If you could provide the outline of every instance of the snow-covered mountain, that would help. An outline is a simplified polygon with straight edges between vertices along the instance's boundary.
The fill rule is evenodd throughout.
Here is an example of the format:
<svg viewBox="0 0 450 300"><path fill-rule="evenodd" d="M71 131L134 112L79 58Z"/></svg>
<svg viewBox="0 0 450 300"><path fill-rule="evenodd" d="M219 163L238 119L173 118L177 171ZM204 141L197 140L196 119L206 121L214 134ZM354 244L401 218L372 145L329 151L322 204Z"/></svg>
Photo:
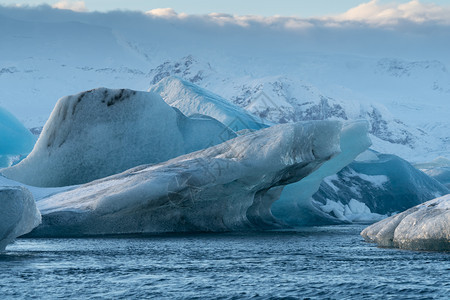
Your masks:
<svg viewBox="0 0 450 300"><path fill-rule="evenodd" d="M155 84L160 80L169 76L178 76L203 87L207 88L264 119L277 123L296 122L304 120L338 119L342 120L367 119L371 125L370 130L375 150L387 153L394 153L413 161L419 161L431 159L437 155L446 156L450 150L448 135L450 124L447 118L448 101L450 96L450 75L443 64L436 62L408 62L392 59L381 59L377 61L352 57L342 66L329 67L333 64L339 65L339 57L325 57L303 74L256 75L234 74L219 71L213 68L211 62L203 62L191 55L173 62L167 61L150 71L151 83ZM353 76L361 76L360 87L353 83L337 83L340 79L337 74L339 70L346 76L353 72L352 67L358 59L359 69ZM314 79L315 69L327 66L328 74L336 73L336 77L329 75L329 81ZM368 81L376 82L381 86L378 91L373 88L362 91ZM429 101L421 103L418 98L421 93ZM400 85L393 89L394 82Z"/></svg>
<svg viewBox="0 0 450 300"><path fill-rule="evenodd" d="M447 25L436 25L432 31L422 30L431 24L412 24L406 29L400 25L394 28L388 28L357 24L331 26L324 20L307 20L307 26L288 26L288 19L253 19L243 22L217 15L205 16L158 16L134 12L85 13L57 10L44 6L33 8L0 7L0 105L15 115L29 128L43 126L58 99L64 96L99 87L146 90L167 76L176 76L210 91L267 120L277 123L322 119L369 119L373 149L385 153L393 153L413 162L426 162L438 157L450 158L449 122L450 74L448 70L450 34Z"/></svg>

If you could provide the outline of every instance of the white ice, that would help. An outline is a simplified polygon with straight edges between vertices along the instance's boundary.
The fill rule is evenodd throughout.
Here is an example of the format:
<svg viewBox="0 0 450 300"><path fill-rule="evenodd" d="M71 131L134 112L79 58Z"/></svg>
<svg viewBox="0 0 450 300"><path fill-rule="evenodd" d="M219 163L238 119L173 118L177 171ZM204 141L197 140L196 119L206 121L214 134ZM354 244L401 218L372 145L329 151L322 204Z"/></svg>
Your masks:
<svg viewBox="0 0 450 300"><path fill-rule="evenodd" d="M336 156L339 152L340 123L333 121L316 121L303 123L278 125L241 136L210 148L178 157L160 164L140 166L122 173L83 185L75 189L45 198L37 203L43 215L43 223L33 234L40 236L77 235L180 231L216 231L246 229L264 226L276 226L277 220L270 214L270 206L277 198L269 189L300 180L315 171L323 164Z"/></svg>
<svg viewBox="0 0 450 300"><path fill-rule="evenodd" d="M37 226L38 226L41 221L41 216L36 206L33 196L26 188L18 186L12 187L6 187L0 186L0 251L5 250L5 247L17 237L27 233Z"/></svg>
<svg viewBox="0 0 450 300"><path fill-rule="evenodd" d="M347 223L372 223L380 220L386 217L386 215L376 214L378 213L372 213L370 209L366 204L359 201L355 199L350 199L347 205L340 202L336 202L331 200L327 200L326 204L322 205L318 204L321 210L328 214L333 215L340 220Z"/></svg>
<svg viewBox="0 0 450 300"><path fill-rule="evenodd" d="M253 115L245 110L218 95L180 78L170 76L163 79L155 85L150 88L149 91L157 93L170 105L177 108L187 116L194 116L198 114L206 115L214 118L226 125L235 131L239 131L245 129L257 130L268 127L262 119Z"/></svg>
<svg viewBox="0 0 450 300"><path fill-rule="evenodd" d="M157 163L188 153L218 144L237 135L221 123L209 117L187 117L164 102L160 96L154 93L128 90L115 90L100 88L61 98L56 105L32 153L19 164L0 171L9 178L30 185L48 187L64 186L84 183L118 173L142 164Z"/></svg>
<svg viewBox="0 0 450 300"><path fill-rule="evenodd" d="M450 251L450 194L434 199L409 209L401 213L381 221L370 226L360 233L366 241L373 242L383 247L396 247L404 249L419 250L427 250Z"/></svg>

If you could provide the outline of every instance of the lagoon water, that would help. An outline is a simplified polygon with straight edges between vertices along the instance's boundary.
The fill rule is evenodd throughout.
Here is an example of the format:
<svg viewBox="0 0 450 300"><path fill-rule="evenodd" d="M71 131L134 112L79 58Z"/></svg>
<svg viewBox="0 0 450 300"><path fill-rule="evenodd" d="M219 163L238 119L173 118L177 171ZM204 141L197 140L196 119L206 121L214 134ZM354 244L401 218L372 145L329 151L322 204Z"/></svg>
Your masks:
<svg viewBox="0 0 450 300"><path fill-rule="evenodd" d="M359 233L365 226L358 225L304 228L292 231L146 236L131 236L78 239L19 239L0 255L0 299L48 299L56 298L87 299L173 298L200 299L259 299L292 297L292 299L448 299L450 292L450 253L417 252L394 249L383 249L364 242Z"/></svg>

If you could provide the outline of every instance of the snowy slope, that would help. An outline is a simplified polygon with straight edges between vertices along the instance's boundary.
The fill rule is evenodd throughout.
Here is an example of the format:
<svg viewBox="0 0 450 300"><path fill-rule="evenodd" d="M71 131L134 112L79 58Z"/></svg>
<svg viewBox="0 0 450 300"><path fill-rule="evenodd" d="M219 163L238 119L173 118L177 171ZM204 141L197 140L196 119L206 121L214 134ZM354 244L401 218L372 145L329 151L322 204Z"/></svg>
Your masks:
<svg viewBox="0 0 450 300"><path fill-rule="evenodd" d="M264 71L252 76L241 74L229 76L227 71L221 72L211 68L212 63L203 63L197 58L188 56L175 61L162 64L150 72L153 77L151 84L166 76L181 76L191 82L210 89L261 118L265 118L275 123L295 122L302 120L338 119L345 120L365 119L369 121L374 150L381 152L398 154L412 161L423 161L439 155L447 156L450 150L448 135L450 124L447 115L447 101L450 97L450 75L442 64L437 62L408 62L384 59L378 60L339 56L307 57L315 62L308 65L300 65L301 73L289 70L283 75L268 74ZM394 65L386 66L388 61ZM377 85L369 86L373 81Z"/></svg>
<svg viewBox="0 0 450 300"><path fill-rule="evenodd" d="M148 68L142 68L142 61L118 43L117 39L110 28L84 24L79 22L63 22L56 24L41 22L27 22L14 20L0 14L0 34L2 41L0 45L0 52L2 56L0 60L0 104L17 116L28 127L34 127L43 126L57 100L66 95L102 86L111 87L125 87L139 89L143 89L145 82L144 75Z"/></svg>

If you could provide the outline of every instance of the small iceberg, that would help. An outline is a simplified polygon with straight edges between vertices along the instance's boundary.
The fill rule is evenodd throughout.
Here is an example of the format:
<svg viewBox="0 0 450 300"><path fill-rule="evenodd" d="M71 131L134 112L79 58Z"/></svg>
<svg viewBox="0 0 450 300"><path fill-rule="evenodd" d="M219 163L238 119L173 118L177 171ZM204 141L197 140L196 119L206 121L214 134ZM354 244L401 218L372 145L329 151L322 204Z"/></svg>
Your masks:
<svg viewBox="0 0 450 300"><path fill-rule="evenodd" d="M23 126L11 113L0 107L0 168L10 166L16 158L22 155L26 155L31 152L35 143L35 138L30 131Z"/></svg>
<svg viewBox="0 0 450 300"><path fill-rule="evenodd" d="M395 247L403 249L418 250L443 251L450 251L450 194L437 198L416 206L396 215L381 221L370 226L360 233L366 241L376 243L382 247Z"/></svg>
<svg viewBox="0 0 450 300"><path fill-rule="evenodd" d="M35 201L31 193L26 188L18 186L12 187L4 187L0 186L0 211L1 215L0 222L0 251L4 251L6 246L16 238L31 231L34 228L41 222L41 215L36 206Z"/></svg>

